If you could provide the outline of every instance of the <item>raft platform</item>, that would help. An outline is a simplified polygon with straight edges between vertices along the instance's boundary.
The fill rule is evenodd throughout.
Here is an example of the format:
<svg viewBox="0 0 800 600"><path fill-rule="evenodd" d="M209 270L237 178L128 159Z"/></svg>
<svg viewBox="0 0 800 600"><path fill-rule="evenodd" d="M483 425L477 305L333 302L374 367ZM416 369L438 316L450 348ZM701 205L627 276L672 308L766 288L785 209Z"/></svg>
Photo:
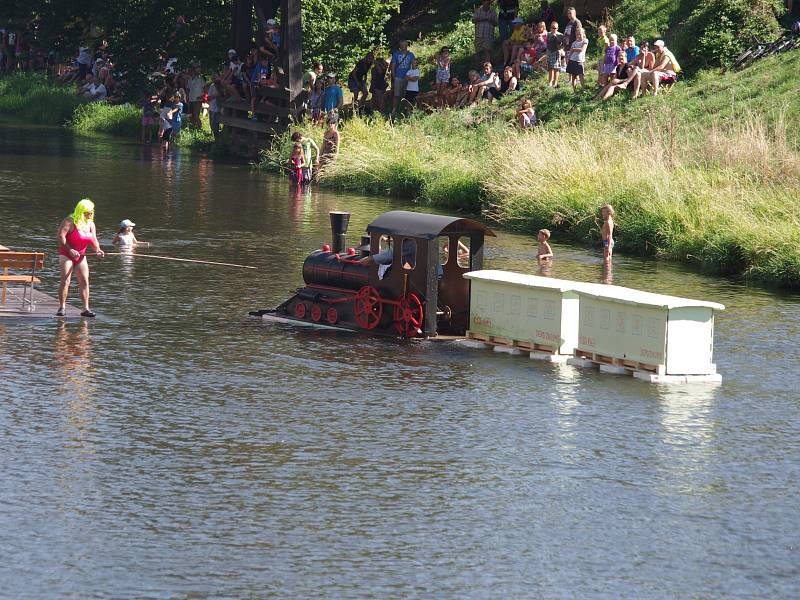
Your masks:
<svg viewBox="0 0 800 600"><path fill-rule="evenodd" d="M65 317L56 317L56 313L59 307L58 299L35 289L25 291L26 300L23 304L23 287L6 287L6 294L5 303L0 304L0 319L68 319L72 320L81 319L81 310L67 304ZM32 297L33 310L27 301L28 297Z"/></svg>

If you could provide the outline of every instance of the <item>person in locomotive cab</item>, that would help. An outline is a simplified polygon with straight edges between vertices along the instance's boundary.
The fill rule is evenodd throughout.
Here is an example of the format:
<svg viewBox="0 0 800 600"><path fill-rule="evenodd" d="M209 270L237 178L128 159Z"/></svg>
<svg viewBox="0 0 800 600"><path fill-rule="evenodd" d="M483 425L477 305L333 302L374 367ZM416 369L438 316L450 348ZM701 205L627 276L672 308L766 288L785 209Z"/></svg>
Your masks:
<svg viewBox="0 0 800 600"><path fill-rule="evenodd" d="M376 264L379 266L378 273L379 279L383 279L392 266L394 250L393 245L393 240L391 236L387 236L388 240L388 244L386 248L377 253L368 256L359 260L359 263L366 265ZM404 244L402 260L404 269L412 269L415 263L416 257L416 248L415 244Z"/></svg>

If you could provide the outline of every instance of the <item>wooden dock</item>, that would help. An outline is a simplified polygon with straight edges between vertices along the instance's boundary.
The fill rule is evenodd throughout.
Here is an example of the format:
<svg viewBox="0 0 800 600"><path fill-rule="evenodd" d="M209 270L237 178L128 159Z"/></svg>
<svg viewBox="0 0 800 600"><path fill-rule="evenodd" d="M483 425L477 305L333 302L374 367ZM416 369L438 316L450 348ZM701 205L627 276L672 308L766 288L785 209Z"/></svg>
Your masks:
<svg viewBox="0 0 800 600"><path fill-rule="evenodd" d="M58 306L58 299L34 289L32 293L33 305L34 309L30 310L29 305L22 303L23 287L7 287L6 292L6 300L4 304L0 304L0 319L49 319L60 318L55 316ZM80 309L67 305L65 318L71 320L81 319Z"/></svg>

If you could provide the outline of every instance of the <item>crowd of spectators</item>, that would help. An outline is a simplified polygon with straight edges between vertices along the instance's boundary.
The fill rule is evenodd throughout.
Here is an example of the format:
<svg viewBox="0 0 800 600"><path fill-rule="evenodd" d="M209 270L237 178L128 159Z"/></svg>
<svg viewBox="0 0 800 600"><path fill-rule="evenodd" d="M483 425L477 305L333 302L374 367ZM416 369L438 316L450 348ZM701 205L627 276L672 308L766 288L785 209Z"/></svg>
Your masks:
<svg viewBox="0 0 800 600"><path fill-rule="evenodd" d="M520 14L519 0L481 0L473 12L475 68L467 70L464 80L455 75L449 48L444 47L431 58L428 77L422 75L419 62L406 40L402 40L387 58L375 49L359 60L346 79L353 98L353 109L391 114L403 109L407 111L419 106L431 109L474 105L484 101L491 102L507 94L528 87L540 73L549 87L558 88L563 73L567 76L573 92L586 86L588 55L600 56L596 66L598 73L596 98L606 100L616 93L628 90L634 99L647 90L656 95L662 86L676 82L680 67L674 55L661 40L638 45L632 36L625 37L622 45L618 45L618 36L601 24L596 29L596 44L591 44L588 33L573 7L566 8L562 23L546 0L527 22ZM326 87L307 78L309 105L313 121L322 123L327 109L320 103ZM534 108L521 96L517 113L520 126L529 127L536 123ZM423 81L430 81L428 89L423 91Z"/></svg>

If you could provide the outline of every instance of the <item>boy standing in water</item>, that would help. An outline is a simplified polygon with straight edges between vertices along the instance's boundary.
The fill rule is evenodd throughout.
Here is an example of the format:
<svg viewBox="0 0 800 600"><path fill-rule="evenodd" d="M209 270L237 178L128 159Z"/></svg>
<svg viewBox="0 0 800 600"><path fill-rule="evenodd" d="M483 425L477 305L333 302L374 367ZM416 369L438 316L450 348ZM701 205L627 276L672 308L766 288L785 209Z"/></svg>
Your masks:
<svg viewBox="0 0 800 600"><path fill-rule="evenodd" d="M538 243L537 258L538 261L543 261L550 260L553 256L552 250L548 242L552 233L547 229L540 229L537 236Z"/></svg>
<svg viewBox="0 0 800 600"><path fill-rule="evenodd" d="M605 204L601 209L601 216L603 219L603 224L601 227L601 234L603 249L604 262L609 263L612 259L614 243L613 235L614 227L614 220L615 212L611 204Z"/></svg>

